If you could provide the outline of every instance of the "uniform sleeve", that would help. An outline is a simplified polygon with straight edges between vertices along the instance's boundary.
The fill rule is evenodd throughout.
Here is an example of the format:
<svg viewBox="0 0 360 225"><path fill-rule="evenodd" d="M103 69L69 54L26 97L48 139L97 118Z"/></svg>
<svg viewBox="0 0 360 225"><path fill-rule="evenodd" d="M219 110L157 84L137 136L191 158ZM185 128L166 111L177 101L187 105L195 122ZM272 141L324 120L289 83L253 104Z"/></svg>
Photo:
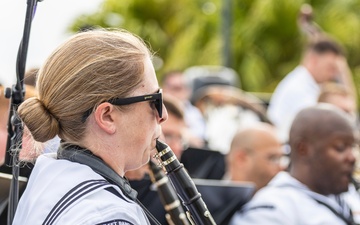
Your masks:
<svg viewBox="0 0 360 225"><path fill-rule="evenodd" d="M230 224L228 225L255 225L253 224L260 225L284 225L295 224L288 216L284 211L280 210L275 207L272 207L268 205L257 205L259 206L246 210L248 211L240 211L235 214L231 220Z"/></svg>
<svg viewBox="0 0 360 225"><path fill-rule="evenodd" d="M231 220L230 225L282 225L297 224L296 217L297 219L296 210L290 205L292 205L289 201L291 199L283 197L282 193L276 191L268 190L261 193L257 193L252 200L245 205L242 209L243 210L236 212Z"/></svg>

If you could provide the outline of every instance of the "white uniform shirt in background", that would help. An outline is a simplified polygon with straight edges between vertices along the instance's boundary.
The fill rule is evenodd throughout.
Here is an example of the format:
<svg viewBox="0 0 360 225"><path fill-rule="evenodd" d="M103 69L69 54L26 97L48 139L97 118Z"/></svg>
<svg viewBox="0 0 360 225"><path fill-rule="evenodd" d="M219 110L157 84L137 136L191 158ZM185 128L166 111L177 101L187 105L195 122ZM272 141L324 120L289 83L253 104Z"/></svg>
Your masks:
<svg viewBox="0 0 360 225"><path fill-rule="evenodd" d="M288 138L289 129L294 118L299 111L309 106L312 106L317 104L319 93L320 95L320 87L309 72L304 66L298 66L283 79L278 85L272 95L267 112L268 117L272 123L276 126L278 130L279 138L284 142L286 142Z"/></svg>
<svg viewBox="0 0 360 225"><path fill-rule="evenodd" d="M257 192L251 201L244 206L241 212L237 212L233 217L229 225L317 225L346 225L345 221L343 220L328 208L325 204L330 207L338 213L344 215L347 219L350 215L350 211L343 198L341 195L335 196L324 196L311 191L304 185L294 178L290 176L287 172L279 172L267 186Z"/></svg>

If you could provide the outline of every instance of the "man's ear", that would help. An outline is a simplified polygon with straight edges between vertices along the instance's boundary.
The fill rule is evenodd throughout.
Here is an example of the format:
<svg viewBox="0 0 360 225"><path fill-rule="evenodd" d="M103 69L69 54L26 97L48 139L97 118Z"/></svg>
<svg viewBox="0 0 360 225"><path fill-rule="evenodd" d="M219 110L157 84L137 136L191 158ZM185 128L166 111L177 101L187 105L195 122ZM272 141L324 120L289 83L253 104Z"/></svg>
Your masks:
<svg viewBox="0 0 360 225"><path fill-rule="evenodd" d="M244 163L248 161L249 161L250 157L249 156L250 153L248 151L241 149L240 149L236 151L234 155L236 161L239 162Z"/></svg>
<svg viewBox="0 0 360 225"><path fill-rule="evenodd" d="M114 134L116 130L116 126L114 118L115 106L107 102L103 102L105 103L101 103L96 109L94 113L95 120L98 126L105 132L109 134Z"/></svg>
<svg viewBox="0 0 360 225"><path fill-rule="evenodd" d="M304 141L299 141L296 143L297 147L297 154L300 156L305 156L309 154L309 145Z"/></svg>

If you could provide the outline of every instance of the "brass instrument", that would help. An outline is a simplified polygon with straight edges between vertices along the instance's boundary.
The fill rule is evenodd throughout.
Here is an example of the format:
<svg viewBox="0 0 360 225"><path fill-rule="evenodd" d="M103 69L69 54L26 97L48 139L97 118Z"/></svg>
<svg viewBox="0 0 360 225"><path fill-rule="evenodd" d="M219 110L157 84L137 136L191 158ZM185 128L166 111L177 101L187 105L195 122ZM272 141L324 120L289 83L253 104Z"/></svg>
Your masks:
<svg viewBox="0 0 360 225"><path fill-rule="evenodd" d="M182 202L182 204L186 207L187 211L187 216L191 224L204 225L216 225L214 220L206 205L196 187L193 181L190 177L183 165L179 161L172 151L168 145L158 140L157 139L156 148L158 152L155 156L159 161L161 166L165 168L167 176L170 180Z"/></svg>

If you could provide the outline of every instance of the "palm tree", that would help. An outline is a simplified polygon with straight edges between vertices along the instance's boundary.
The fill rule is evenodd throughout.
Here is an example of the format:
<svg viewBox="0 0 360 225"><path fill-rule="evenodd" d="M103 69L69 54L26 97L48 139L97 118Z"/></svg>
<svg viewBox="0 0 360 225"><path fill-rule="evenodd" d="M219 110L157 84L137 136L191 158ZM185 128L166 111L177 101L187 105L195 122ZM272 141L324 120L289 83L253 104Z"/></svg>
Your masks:
<svg viewBox="0 0 360 225"><path fill-rule="evenodd" d="M127 1L105 0L97 13L79 16L71 27L71 31L77 31L81 28L93 26L125 28L137 34L146 40L159 57L156 64L159 76L166 70L183 69L196 65L219 65L223 63L223 53L224 39L222 26L222 9L224 2L231 4L231 27L228 31L230 43L226 43L231 47L229 53L230 62L229 66L239 74L243 90L254 92L272 92L279 81L294 67L298 64L305 38L298 28L297 20L300 8L305 2L313 6L314 16L313 20L326 32L341 42L347 50L350 67L352 68L355 81L360 81L360 30L360 0L337 1L333 0L326 1L252 0L225 1L217 0L177 0L176 2L164 0L135 0Z"/></svg>

